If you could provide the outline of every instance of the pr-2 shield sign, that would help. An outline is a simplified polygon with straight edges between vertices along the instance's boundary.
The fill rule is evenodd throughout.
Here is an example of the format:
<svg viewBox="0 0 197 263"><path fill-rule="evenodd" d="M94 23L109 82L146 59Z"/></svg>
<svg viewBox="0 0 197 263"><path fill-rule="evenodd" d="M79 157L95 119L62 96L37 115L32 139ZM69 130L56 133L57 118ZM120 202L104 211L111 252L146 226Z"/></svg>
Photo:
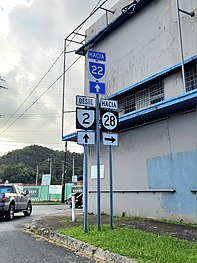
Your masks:
<svg viewBox="0 0 197 263"><path fill-rule="evenodd" d="M76 128L79 129L83 129L94 130L95 128L95 109L93 108L84 109L82 108L76 108Z"/></svg>

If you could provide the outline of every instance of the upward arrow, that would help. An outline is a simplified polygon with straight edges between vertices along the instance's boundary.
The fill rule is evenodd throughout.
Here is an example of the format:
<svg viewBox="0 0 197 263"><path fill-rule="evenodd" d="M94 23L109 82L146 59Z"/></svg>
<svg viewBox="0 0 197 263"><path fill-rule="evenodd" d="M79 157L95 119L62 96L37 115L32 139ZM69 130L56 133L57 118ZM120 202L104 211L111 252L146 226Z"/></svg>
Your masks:
<svg viewBox="0 0 197 263"><path fill-rule="evenodd" d="M97 84L95 87L96 92L98 93L100 89L100 86Z"/></svg>
<svg viewBox="0 0 197 263"><path fill-rule="evenodd" d="M86 133L83 138L84 140L85 138L85 143L89 143L88 142L89 137Z"/></svg>

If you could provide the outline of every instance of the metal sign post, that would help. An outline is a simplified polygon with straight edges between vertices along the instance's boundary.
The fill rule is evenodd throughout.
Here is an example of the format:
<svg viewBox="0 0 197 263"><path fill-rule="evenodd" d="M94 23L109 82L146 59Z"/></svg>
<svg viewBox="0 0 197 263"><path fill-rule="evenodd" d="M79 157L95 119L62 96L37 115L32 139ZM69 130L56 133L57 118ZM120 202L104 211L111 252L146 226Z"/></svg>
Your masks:
<svg viewBox="0 0 197 263"><path fill-rule="evenodd" d="M113 228L113 183L112 168L112 147L110 144L109 149L109 170L110 186L110 226L112 230Z"/></svg>
<svg viewBox="0 0 197 263"><path fill-rule="evenodd" d="M91 144L95 144L95 132L93 131L78 131L77 136L77 143L83 145L84 145L84 232L87 233L88 231L88 145Z"/></svg>
<svg viewBox="0 0 197 263"><path fill-rule="evenodd" d="M77 106L85 106L85 108L76 108L76 128L79 129L84 129L82 130L77 132L77 143L80 145L84 145L84 232L87 233L88 231L88 145L95 144L95 109L91 107L95 107L95 98L88 97L76 95L76 102Z"/></svg>
<svg viewBox="0 0 197 263"><path fill-rule="evenodd" d="M117 110L118 108L118 102L113 100L111 100L101 99L100 106L103 109L101 113L101 127L103 131L108 131L102 133L103 143L103 145L109 146L109 177L110 183L109 181L110 187L110 226L112 230L114 226L113 219L113 185L112 156L112 146L118 146L118 134L116 133L111 133L118 130L118 115L117 111L113 112L112 110Z"/></svg>
<svg viewBox="0 0 197 263"><path fill-rule="evenodd" d="M97 222L98 230L101 231L101 201L100 184L100 132L99 121L100 117L99 102L99 94L96 94L96 136L97 154Z"/></svg>
<svg viewBox="0 0 197 263"><path fill-rule="evenodd" d="M96 94L96 138L97 160L97 218L98 230L101 231L101 203L100 182L100 122L99 124L100 117L99 96L99 94L105 94L105 90L106 68L106 64L105 66L106 59L106 55L105 53L92 50L88 50L88 69L89 89L90 93L92 93Z"/></svg>
<svg viewBox="0 0 197 263"><path fill-rule="evenodd" d="M88 145L86 145L88 144L84 145L84 232L87 233L88 231Z"/></svg>

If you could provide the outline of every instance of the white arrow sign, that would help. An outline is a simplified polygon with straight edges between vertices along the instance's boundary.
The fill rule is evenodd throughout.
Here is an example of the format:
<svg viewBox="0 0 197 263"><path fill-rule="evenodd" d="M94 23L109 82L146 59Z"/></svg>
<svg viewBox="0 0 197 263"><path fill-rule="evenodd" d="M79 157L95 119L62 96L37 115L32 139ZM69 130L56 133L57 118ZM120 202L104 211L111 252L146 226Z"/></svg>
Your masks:
<svg viewBox="0 0 197 263"><path fill-rule="evenodd" d="M103 139L103 145L112 146L116 146L117 148L118 144L118 134L116 133L104 133L104 131L102 135Z"/></svg>
<svg viewBox="0 0 197 263"><path fill-rule="evenodd" d="M89 84L90 89L90 93L101 94L105 94L105 83L99 83L90 81Z"/></svg>
<svg viewBox="0 0 197 263"><path fill-rule="evenodd" d="M81 145L85 145L89 144L87 145L91 144L91 145L95 144L95 132L93 131L78 131L77 134L77 143Z"/></svg>

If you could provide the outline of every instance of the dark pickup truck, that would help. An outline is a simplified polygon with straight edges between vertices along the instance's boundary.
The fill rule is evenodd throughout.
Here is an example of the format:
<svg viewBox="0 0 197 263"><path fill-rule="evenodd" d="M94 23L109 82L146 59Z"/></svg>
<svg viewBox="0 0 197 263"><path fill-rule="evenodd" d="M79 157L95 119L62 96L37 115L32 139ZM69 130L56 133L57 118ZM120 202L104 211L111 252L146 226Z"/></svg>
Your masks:
<svg viewBox="0 0 197 263"><path fill-rule="evenodd" d="M28 196L28 191L24 191L23 187L19 185L15 184L0 184L0 216L5 216L8 220L12 220L14 217L14 213L21 212L23 212L25 216L29 216L31 214L32 210L32 204L30 199Z"/></svg>

